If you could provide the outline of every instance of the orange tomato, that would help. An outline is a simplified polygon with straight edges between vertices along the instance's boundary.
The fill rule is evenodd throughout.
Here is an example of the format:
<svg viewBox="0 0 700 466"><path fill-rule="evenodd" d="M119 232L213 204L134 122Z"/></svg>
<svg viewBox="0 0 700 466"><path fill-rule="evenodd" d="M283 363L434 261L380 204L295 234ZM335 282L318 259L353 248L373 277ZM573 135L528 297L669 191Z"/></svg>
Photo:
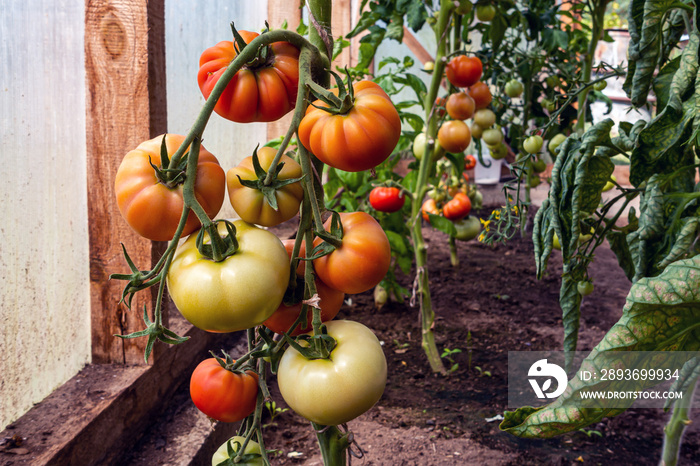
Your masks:
<svg viewBox="0 0 700 466"><path fill-rule="evenodd" d="M389 269L391 258L390 244L384 231L377 221L371 216L364 212L339 213L344 233L342 240L342 245L329 254L313 261L314 268L318 276L324 283L337 290L350 294L361 293L374 287L383 279ZM330 229L331 220L330 217L325 224L326 231ZM316 246L323 241L318 237L313 245Z"/></svg>
<svg viewBox="0 0 700 466"><path fill-rule="evenodd" d="M401 132L401 122L398 112L388 96L378 84L370 81L359 81L353 85L355 101L351 110L345 115L336 115L310 105L298 128L299 141L321 161L332 167L351 172L364 171L375 167L387 159L397 145ZM313 103L319 106L326 106L320 99ZM330 91L337 94L337 88Z"/></svg>
<svg viewBox="0 0 700 466"><path fill-rule="evenodd" d="M125 220L138 234L153 241L168 241L172 239L176 231L182 215L184 205L182 184L169 186L159 180L151 163L157 167L161 167L161 146L164 136L169 159L184 142L185 136L168 134L143 142L135 149L126 154L119 167L115 179L115 190L118 207ZM197 199L209 217L213 218L220 210L225 194L225 174L215 156L201 146L199 156L194 191ZM200 227L200 222L194 213L190 212L182 233L184 237Z"/></svg>
<svg viewBox="0 0 700 466"><path fill-rule="evenodd" d="M447 112L450 117L456 120L465 120L470 118L473 116L475 109L475 100L465 92L459 92L450 95L447 100L446 107Z"/></svg>
<svg viewBox="0 0 700 466"><path fill-rule="evenodd" d="M471 133L467 124L460 120L452 120L443 123L438 132L438 140L440 144L447 152L454 153L459 153L465 150L469 145L471 141Z"/></svg>
<svg viewBox="0 0 700 466"><path fill-rule="evenodd" d="M242 123L257 121L262 122L276 121L295 107L299 76L299 50L288 42L277 42L270 45L268 59L264 64L245 66L232 78L215 106L215 112L226 119ZM222 41L202 53L199 64L200 68L197 77L199 86L205 98L208 98L224 71L237 55L233 41ZM246 31L238 31L247 44L260 34Z"/></svg>
<svg viewBox="0 0 700 466"><path fill-rule="evenodd" d="M480 81L469 87L468 92L475 102L475 106L477 110L486 108L490 104L492 100L492 95L490 90L487 84Z"/></svg>

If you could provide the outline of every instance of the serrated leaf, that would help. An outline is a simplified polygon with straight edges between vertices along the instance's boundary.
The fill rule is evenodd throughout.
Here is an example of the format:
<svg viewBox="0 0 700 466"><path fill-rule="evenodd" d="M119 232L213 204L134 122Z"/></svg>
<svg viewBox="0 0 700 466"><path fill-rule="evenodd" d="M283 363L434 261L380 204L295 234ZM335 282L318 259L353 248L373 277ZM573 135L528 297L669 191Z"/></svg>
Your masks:
<svg viewBox="0 0 700 466"><path fill-rule="evenodd" d="M581 367L597 367L594 362L599 353L637 351L698 351L700 347L700 271L700 255L696 257L673 263L658 277L642 279L632 286L627 298L622 317L607 333L603 339L583 362ZM597 422L606 417L612 417L624 412L626 408L583 408L573 401L577 393L584 389L590 390L605 384L607 390L610 382L597 379L583 381L577 376L571 380L565 393L554 402L541 408L523 407L513 412L506 412L499 428L517 436L531 438L546 438L577 430ZM656 381L646 381L647 385L640 384L640 389L655 385Z"/></svg>
<svg viewBox="0 0 700 466"><path fill-rule="evenodd" d="M682 258L688 253L697 237L698 227L700 227L700 218L696 217L686 217L681 222L681 227L679 232L675 239L673 247L666 257L661 260L657 266L659 269L663 269L673 262Z"/></svg>

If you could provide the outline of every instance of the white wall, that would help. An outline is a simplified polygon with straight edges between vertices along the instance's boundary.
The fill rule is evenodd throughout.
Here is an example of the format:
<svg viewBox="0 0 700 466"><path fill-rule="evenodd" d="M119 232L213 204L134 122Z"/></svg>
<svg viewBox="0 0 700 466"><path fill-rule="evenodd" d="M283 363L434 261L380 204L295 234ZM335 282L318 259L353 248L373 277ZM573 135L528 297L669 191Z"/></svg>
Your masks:
<svg viewBox="0 0 700 466"><path fill-rule="evenodd" d="M79 180L86 180L84 37L84 3L64 0L3 0L0 18L0 200L0 348L0 430L81 369L90 359L89 270L86 185Z"/></svg>

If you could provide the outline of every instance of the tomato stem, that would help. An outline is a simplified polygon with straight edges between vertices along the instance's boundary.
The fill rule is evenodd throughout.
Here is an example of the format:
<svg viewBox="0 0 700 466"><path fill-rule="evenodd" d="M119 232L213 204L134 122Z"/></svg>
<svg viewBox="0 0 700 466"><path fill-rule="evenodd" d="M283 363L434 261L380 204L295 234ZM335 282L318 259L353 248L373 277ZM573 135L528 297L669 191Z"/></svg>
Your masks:
<svg viewBox="0 0 700 466"><path fill-rule="evenodd" d="M351 443L351 434L347 432L343 432L336 426L322 426L315 423L311 423L317 435L317 438L325 466L345 466L347 463L347 451Z"/></svg>

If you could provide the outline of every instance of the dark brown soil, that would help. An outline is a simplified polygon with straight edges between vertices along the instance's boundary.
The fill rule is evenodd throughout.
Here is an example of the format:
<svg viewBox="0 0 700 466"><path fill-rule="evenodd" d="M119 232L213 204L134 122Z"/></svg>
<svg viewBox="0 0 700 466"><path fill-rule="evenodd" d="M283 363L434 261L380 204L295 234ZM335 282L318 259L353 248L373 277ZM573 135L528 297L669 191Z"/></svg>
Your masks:
<svg viewBox="0 0 700 466"><path fill-rule="evenodd" d="M662 445L662 430L668 415L661 410L644 409L632 410L578 432L547 440L524 440L499 431L498 422L489 420L505 411L507 401L507 351L558 350L562 344L561 312L558 301L562 258L555 251L544 280L536 280L531 242L519 239L491 248L475 242L458 243L460 268L450 266L447 237L429 229L424 232L428 238L431 290L437 318L435 329L438 348L462 349L453 359L460 365L457 370L446 376L433 374L420 345L420 327L417 308L405 303L390 302L378 312L374 308L371 292L353 296L338 317L360 321L374 330L384 346L389 368L388 385L380 402L369 412L348 424L365 456L351 462L356 465L456 465L591 464L647 465L658 464ZM608 247L600 247L590 274L597 285L595 291L582 305L581 350L590 350L619 318L630 286ZM289 410L275 418L275 423L267 429L266 446L279 450L273 464L322 464L310 424ZM692 424L685 435L680 464L700 464L700 430ZM285 406L275 387L271 388L278 404ZM413 277L402 277L403 285L409 288Z"/></svg>

